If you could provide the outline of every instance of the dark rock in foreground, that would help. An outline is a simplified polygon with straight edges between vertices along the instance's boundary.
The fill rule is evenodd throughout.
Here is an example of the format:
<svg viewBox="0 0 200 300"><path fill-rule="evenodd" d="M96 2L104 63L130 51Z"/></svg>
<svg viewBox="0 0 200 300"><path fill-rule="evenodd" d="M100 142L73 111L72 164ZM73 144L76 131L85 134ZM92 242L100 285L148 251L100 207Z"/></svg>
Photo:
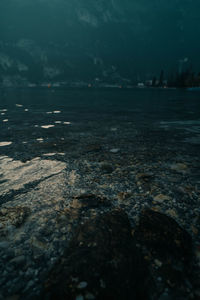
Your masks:
<svg viewBox="0 0 200 300"><path fill-rule="evenodd" d="M142 257L135 246L132 236L130 224L127 215L121 210L115 210L98 217L94 217L79 227L74 236L69 247L61 258L54 267L45 283L42 299L65 299L69 300L96 299L107 299L111 300L122 299L148 299L149 287L149 277L147 267Z"/></svg>
<svg viewBox="0 0 200 300"><path fill-rule="evenodd" d="M184 229L180 227L176 221L164 214L148 209L141 214L139 223L135 230L134 236L137 242L137 244L146 260L149 264L149 271L156 285L156 293L163 295L163 300L167 295L168 299L190 299L194 289L195 282L194 273L193 248L191 236ZM167 287L168 293L164 292Z"/></svg>
<svg viewBox="0 0 200 300"><path fill-rule="evenodd" d="M176 259L181 260L186 263L190 260L191 253L192 249L192 240L190 235L183 229L179 226L177 222L170 217L161 213L149 209L144 211L141 215L139 224L136 229L134 236L140 243L147 246L149 250L154 250L160 256L169 258L169 254L175 261Z"/></svg>
<svg viewBox="0 0 200 300"><path fill-rule="evenodd" d="M56 263L44 283L41 299L55 300L54 299L72 300L97 299L122 300L142 299L146 300L151 299L189 299L196 293L194 273L193 247L191 237L184 229L180 227L176 221L164 214L148 209L142 212L137 226L132 230L126 213L120 209L115 209L110 212L99 215L91 215L90 219L78 227L68 247L61 258ZM97 206L107 203L105 199L98 198L93 195L88 195L84 194L74 199L72 206L73 210L79 210Z"/></svg>

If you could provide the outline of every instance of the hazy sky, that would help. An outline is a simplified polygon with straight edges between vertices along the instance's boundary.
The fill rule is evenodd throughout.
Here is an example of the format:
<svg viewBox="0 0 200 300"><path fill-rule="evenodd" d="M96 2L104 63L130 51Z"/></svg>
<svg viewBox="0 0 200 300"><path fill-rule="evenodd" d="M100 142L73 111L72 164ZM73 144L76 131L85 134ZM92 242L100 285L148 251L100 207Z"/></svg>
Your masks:
<svg viewBox="0 0 200 300"><path fill-rule="evenodd" d="M157 72L162 68L171 70L178 66L179 60L188 57L188 63L193 65L193 69L200 70L200 61L199 57L200 49L200 0L194 0L92 0L0 0L0 41L11 43L16 43L21 39L26 39L33 40L42 47L48 47L48 51L52 52L53 57L56 46L58 51L65 51L71 58L76 52L76 57L82 57L86 56L97 57L112 65L121 65L122 69L130 69L139 74Z"/></svg>

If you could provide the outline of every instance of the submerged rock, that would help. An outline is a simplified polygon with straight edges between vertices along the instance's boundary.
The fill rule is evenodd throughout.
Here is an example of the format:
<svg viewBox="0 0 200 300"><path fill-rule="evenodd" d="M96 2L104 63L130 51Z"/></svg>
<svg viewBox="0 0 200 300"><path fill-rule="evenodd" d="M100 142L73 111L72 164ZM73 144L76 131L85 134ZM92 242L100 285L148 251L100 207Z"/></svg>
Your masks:
<svg viewBox="0 0 200 300"><path fill-rule="evenodd" d="M194 270L193 249L192 241L191 237L184 229L180 227L176 221L164 214L148 209L141 214L139 224L135 230L134 236L143 255L149 263L149 270L156 283L157 287L156 289L158 294L160 289L163 290L166 288L170 291L170 299L189 299L190 289L193 289L194 283L194 277L192 274Z"/></svg>
<svg viewBox="0 0 200 300"><path fill-rule="evenodd" d="M170 255L174 257L182 260L187 261L190 257L192 249L192 240L190 236L184 229L180 227L176 221L164 214L148 209L142 213L138 227L137 227L134 235L137 240L146 245L149 249L153 249L158 252L160 256Z"/></svg>
<svg viewBox="0 0 200 300"><path fill-rule="evenodd" d="M84 299L108 299L112 300L131 299L147 299L148 290L150 281L146 264L135 245L132 237L130 224L127 215L121 210L114 210L101 216L94 217L79 227L71 241L69 248L67 248L60 260L56 264L50 273L44 285L44 290L41 299L63 299L72 300L81 298Z"/></svg>
<svg viewBox="0 0 200 300"><path fill-rule="evenodd" d="M192 240L190 236L184 229L180 227L176 221L164 214L148 209L142 213L138 227L137 227L134 235L137 240L148 247L148 249L153 249L157 252L162 256L170 256L183 261L187 262L190 257L192 249Z"/></svg>
<svg viewBox="0 0 200 300"><path fill-rule="evenodd" d="M102 150L102 146L98 144L90 144L86 146L85 147L84 151L87 153L92 152L100 152Z"/></svg>
<svg viewBox="0 0 200 300"><path fill-rule="evenodd" d="M100 197L92 194L88 194L86 193L78 196L73 199L71 206L75 208L80 208L82 209L87 208L85 209L98 208L107 207L111 206L111 204L106 198Z"/></svg>

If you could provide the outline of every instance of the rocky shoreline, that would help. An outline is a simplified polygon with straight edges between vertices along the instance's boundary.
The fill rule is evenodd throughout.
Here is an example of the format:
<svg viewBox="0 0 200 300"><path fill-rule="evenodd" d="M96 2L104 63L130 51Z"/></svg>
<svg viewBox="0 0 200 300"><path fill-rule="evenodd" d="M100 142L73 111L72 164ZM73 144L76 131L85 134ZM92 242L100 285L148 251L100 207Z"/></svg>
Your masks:
<svg viewBox="0 0 200 300"><path fill-rule="evenodd" d="M55 94L37 93L31 96L26 94L11 94L1 109L0 160L0 300L60 299L64 298L77 300L90 299L126 299L179 300L200 299L200 154L199 142L200 122L198 112L198 99L183 100L181 95L172 91L156 98L151 94L104 94L98 95L96 107L92 105L96 94ZM172 101L170 97L176 97L171 106Z"/></svg>
<svg viewBox="0 0 200 300"><path fill-rule="evenodd" d="M146 299L198 299L200 292L200 263L199 232L200 228L199 199L199 184L198 177L194 177L195 168L199 163L198 159L173 161L169 162L165 159L162 164L158 157L148 165L139 155L121 155L120 151L102 153L102 147L92 144L86 146L83 155L88 158L72 161L58 161L57 157L37 158L23 163L4 156L0 158L3 171L5 164L11 173L2 171L1 184L0 233L0 246L1 288L0 299L55 299L56 292L56 299L62 299L64 294L66 299L122 299L122 292L126 299ZM126 274L125 270L129 264L133 265ZM109 266L108 270L104 272L104 266ZM15 174L21 174L17 181ZM97 281L103 283L98 286ZM97 277L91 275L98 273Z"/></svg>

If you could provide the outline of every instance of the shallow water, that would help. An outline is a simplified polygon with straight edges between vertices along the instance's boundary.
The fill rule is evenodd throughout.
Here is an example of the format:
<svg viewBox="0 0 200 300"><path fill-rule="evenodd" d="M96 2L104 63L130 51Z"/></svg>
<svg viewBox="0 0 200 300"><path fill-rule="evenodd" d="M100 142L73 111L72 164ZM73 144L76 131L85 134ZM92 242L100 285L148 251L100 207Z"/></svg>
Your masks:
<svg viewBox="0 0 200 300"><path fill-rule="evenodd" d="M81 150L83 143L103 143L105 147L118 148L118 142L123 141L124 151L127 143L129 151L134 150L134 144L130 139L139 140L144 133L149 143L154 143L155 139L161 142L163 147L168 147L169 143L183 142L182 147L186 147L200 144L200 94L198 93L175 90L106 90L27 90L1 90L0 97L0 124L1 128L0 135L0 154L7 154L24 159L34 157L46 152L63 152L67 151L70 156L76 147L76 153ZM62 145L68 143L69 146L67 149Z"/></svg>

